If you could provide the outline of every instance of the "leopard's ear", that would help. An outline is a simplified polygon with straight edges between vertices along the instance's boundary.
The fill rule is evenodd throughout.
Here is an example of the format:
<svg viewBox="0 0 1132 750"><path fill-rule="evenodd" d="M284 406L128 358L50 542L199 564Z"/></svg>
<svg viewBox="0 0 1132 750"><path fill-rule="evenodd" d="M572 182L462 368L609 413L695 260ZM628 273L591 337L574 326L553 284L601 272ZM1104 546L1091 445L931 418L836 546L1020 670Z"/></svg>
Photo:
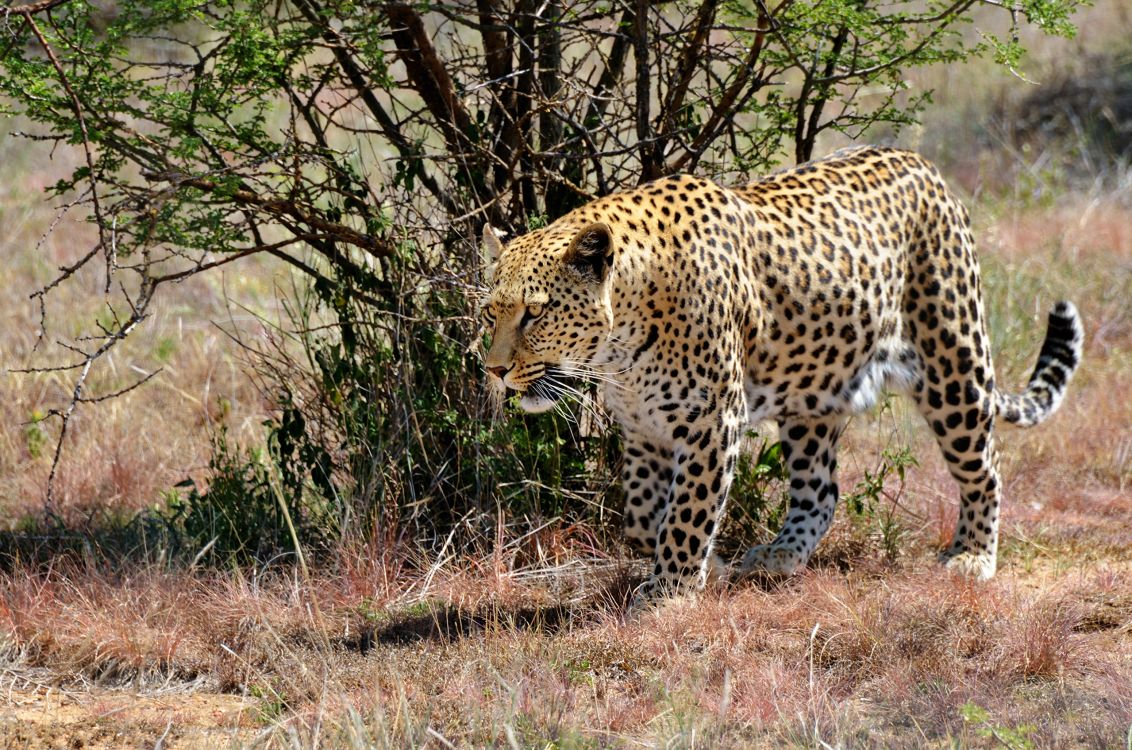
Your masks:
<svg viewBox="0 0 1132 750"><path fill-rule="evenodd" d="M584 278L599 283L605 280L613 259L613 247L611 229L604 223L596 222L585 227L574 237L564 256L564 263Z"/></svg>
<svg viewBox="0 0 1132 750"><path fill-rule="evenodd" d="M490 278L494 273L494 268L503 250L503 242L497 231L492 227L490 223L486 223L483 228L482 235L482 241L483 261L486 268L486 275Z"/></svg>

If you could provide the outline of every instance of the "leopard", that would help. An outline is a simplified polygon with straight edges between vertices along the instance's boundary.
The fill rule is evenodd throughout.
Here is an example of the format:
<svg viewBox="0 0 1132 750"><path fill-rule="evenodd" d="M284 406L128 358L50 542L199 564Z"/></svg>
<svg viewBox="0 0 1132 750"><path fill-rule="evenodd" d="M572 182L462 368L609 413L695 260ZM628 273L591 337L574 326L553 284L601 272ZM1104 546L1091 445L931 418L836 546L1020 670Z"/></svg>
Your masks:
<svg viewBox="0 0 1132 750"><path fill-rule="evenodd" d="M996 574L1002 486L995 437L995 425L1034 426L1056 411L1081 360L1084 336L1080 314L1069 300L1053 303L1036 365L1023 392L1008 393L996 382L970 214L933 164L915 151L860 145L729 188L687 173L669 176L587 202L545 226L507 240L488 224L481 235L489 289L481 306L489 387L533 414L560 407L587 379L597 384L608 415L620 425L623 453L620 476L625 498L623 529L627 543L653 563L633 603L700 591L710 578L789 577L804 569L829 527L839 501L836 448L850 417L868 410L889 393L906 393L927 422L959 491L959 510L952 540L938 555L949 571L982 581ZM751 424L776 421L782 460L789 475L784 521L772 541L752 547L732 569L714 551L744 438Z"/></svg>

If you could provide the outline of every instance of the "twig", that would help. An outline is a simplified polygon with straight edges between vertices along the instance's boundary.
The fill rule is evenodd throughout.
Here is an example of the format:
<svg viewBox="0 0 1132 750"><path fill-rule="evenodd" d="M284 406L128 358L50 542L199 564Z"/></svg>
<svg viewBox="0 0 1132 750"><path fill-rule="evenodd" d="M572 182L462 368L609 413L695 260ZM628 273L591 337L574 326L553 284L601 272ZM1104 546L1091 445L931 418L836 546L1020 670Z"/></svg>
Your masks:
<svg viewBox="0 0 1132 750"><path fill-rule="evenodd" d="M45 506L48 514L54 514L55 482L66 436L75 410L80 403L92 403L103 399L84 399L83 393L87 378L94 363L115 345L126 337L146 316L146 311L156 286L151 282L145 281L136 303L131 303L132 313L119 330L107 336L101 346L91 352L86 353L73 387L70 401L63 410L52 409L47 416L59 417L61 421L61 429L54 451L47 483ZM138 383L125 390L129 390L142 383ZM80 351L75 347L66 347L76 351ZM142 381L150 379L155 372Z"/></svg>
<svg viewBox="0 0 1132 750"><path fill-rule="evenodd" d="M105 291L108 294L111 281L111 274L114 261L111 243L107 242L105 223L100 205L97 175L84 113L79 99L71 86L68 78L58 58L42 33L33 16L35 12L61 4L67 0L44 0L43 2L25 6L22 14L40 43L56 71L60 81L69 98L82 134L83 149L89 173L89 180L91 187L91 204L99 230L100 240L99 247L107 253L107 269Z"/></svg>
<svg viewBox="0 0 1132 750"><path fill-rule="evenodd" d="M117 398L141 386L162 372L164 368L160 368L147 374L132 384L117 391L99 396L94 398L87 398L83 397L78 399L79 403L88 404L93 404Z"/></svg>

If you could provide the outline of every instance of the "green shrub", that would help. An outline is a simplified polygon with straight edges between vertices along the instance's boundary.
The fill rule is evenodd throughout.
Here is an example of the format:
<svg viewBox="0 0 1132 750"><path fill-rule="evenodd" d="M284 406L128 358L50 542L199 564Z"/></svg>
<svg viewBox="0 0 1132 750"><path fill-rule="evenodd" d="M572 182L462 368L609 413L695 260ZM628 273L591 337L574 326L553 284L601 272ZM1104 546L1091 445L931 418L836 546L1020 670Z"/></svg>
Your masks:
<svg viewBox="0 0 1132 750"><path fill-rule="evenodd" d="M154 510L173 531L177 550L194 560L225 565L232 563L264 562L295 553L295 544L318 547L326 542L329 532L323 499L294 483L294 476L285 473L293 467L276 454L271 462L258 451L246 452L232 446L223 430L214 439L207 489L202 490L187 480L166 497L166 506ZM279 429L274 429L269 443L278 445Z"/></svg>
<svg viewBox="0 0 1132 750"><path fill-rule="evenodd" d="M605 517L602 500L620 451L615 433L582 428L569 411L529 416L506 404L501 415L486 393L479 358L465 343L475 337L475 325L465 311L466 299L450 290L432 290L402 301L398 312L376 309L339 288L315 286L315 295L290 307L293 326L298 331L292 359L267 372L268 385L279 404L279 415L269 423L269 461L285 495L324 509L319 521L338 538L367 538L376 533L407 534L422 542L442 541L457 527L469 539L476 538L499 521L539 524L550 518L597 521ZM262 476L246 471L241 475L250 495L264 496Z"/></svg>

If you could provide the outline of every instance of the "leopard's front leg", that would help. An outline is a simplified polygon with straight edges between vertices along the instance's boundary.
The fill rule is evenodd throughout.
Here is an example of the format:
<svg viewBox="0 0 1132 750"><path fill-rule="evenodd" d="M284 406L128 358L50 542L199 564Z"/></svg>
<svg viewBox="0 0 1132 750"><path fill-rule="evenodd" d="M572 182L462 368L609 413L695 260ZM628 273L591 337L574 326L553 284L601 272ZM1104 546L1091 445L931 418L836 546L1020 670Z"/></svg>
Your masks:
<svg viewBox="0 0 1132 750"><path fill-rule="evenodd" d="M782 456L790 471L789 510L777 537L769 544L755 546L748 551L739 567L740 575L768 576L774 578L792 575L805 566L817 545L830 526L839 495L836 479L836 445L845 423L844 417L832 416L827 418L810 420L788 419L782 421L779 432Z"/></svg>
<svg viewBox="0 0 1132 750"><path fill-rule="evenodd" d="M744 414L741 393L735 393L729 398L718 399L719 408L704 413L682 414L671 422L671 485L657 534L652 575L637 593L634 606L668 595L678 595L702 589L714 558L712 549L720 520L724 511L738 456Z"/></svg>

